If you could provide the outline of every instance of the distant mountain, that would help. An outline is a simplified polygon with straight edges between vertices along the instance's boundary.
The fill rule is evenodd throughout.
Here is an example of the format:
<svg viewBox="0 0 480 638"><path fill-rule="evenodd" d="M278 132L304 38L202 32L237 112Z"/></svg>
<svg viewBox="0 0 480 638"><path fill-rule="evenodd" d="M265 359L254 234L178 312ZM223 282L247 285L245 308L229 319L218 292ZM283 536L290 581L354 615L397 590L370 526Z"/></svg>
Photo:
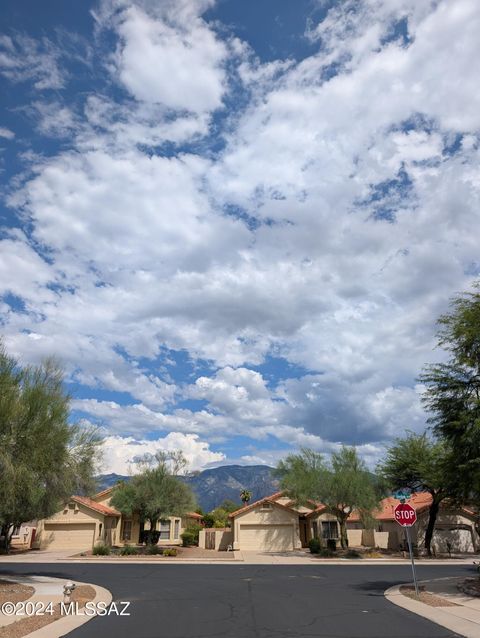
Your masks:
<svg viewBox="0 0 480 638"><path fill-rule="evenodd" d="M209 469L180 478L188 484L196 495L199 506L205 511L209 511L220 504L224 499L230 499L241 504L240 493L244 488L250 490L252 494L252 501L260 499L279 490L279 481L272 476L273 468L262 465L248 466L228 465ZM124 480L128 481L130 477L116 474L105 474L97 477L98 489L102 490L112 486L119 480Z"/></svg>

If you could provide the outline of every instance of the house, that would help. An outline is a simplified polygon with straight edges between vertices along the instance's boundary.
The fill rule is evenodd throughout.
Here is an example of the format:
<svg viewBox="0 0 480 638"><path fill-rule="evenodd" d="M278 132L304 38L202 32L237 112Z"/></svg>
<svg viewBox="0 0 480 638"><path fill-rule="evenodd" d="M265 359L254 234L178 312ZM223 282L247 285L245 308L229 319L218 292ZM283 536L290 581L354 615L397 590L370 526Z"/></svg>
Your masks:
<svg viewBox="0 0 480 638"><path fill-rule="evenodd" d="M49 518L38 521L33 547L44 549L58 550L69 549L88 550L97 544L102 543L119 546L127 544L136 544L140 542L140 537L143 527L137 514L128 518L109 505L114 488L109 488L100 492L91 498L82 496L72 496L62 509ZM195 513L190 513L183 518L172 516L160 521L157 525L157 529L160 533L158 544L163 545L181 545L181 534L188 525L194 522L200 522L202 517Z"/></svg>
<svg viewBox="0 0 480 638"><path fill-rule="evenodd" d="M272 495L245 506L231 514L233 549L241 550L280 551L289 551L307 546L311 538L320 536L325 539L339 539L339 533L338 524L335 517L327 511L325 506L311 502L304 506L297 505L289 498L285 492L278 492Z"/></svg>
<svg viewBox="0 0 480 638"><path fill-rule="evenodd" d="M480 550L480 539L476 527L476 518L474 512L465 507L455 507L444 501L439 510L432 540L432 548L434 552L442 553L453 552L473 552ZM365 529L357 512L353 512L347 522L350 546L368 546L396 550L407 547L406 531L395 522L394 510L399 501L391 497L382 500L379 509L373 513L375 524L374 529ZM413 493L408 502L414 507L417 513L417 522L411 529L412 543L421 550L424 545L425 532L427 527L432 496L427 492Z"/></svg>
<svg viewBox="0 0 480 638"><path fill-rule="evenodd" d="M334 539L339 541L339 526L335 516L330 513L324 505L310 501L304 506L299 506L284 492L278 492L245 506L230 514L231 530L206 530L200 536L200 546L213 549L225 549L230 545L236 550L250 550L274 552L290 551L307 547L311 538ZM374 515L375 524L373 529L365 529L358 514L353 512L347 522L347 532L350 547L375 547L396 550L406 547L405 532L395 521L394 508L399 501L392 498L385 498ZM480 549L480 538L476 530L474 513L466 508L455 508L446 504L439 511L432 544L436 552L447 552L449 546L452 552L472 552ZM412 540L421 550L428 520L428 510L431 503L431 495L427 493L414 493L410 501L417 511L417 523L412 529Z"/></svg>

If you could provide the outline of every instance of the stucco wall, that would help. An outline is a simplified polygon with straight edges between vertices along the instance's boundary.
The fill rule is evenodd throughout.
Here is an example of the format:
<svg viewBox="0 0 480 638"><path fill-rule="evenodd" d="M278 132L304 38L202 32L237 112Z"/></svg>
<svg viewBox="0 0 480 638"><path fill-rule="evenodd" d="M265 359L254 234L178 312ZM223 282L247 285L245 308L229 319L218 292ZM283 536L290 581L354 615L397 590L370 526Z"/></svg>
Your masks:
<svg viewBox="0 0 480 638"><path fill-rule="evenodd" d="M102 524L102 533L103 535L104 516L89 509L78 503L75 503L75 509L70 508L68 505L63 509L47 519L42 519L38 521L37 526L35 540L32 546L35 548L47 548L52 539L52 533L48 531L48 523L61 524L80 524L89 523L95 525L94 540L100 540L100 524ZM47 523L47 529L44 528Z"/></svg>

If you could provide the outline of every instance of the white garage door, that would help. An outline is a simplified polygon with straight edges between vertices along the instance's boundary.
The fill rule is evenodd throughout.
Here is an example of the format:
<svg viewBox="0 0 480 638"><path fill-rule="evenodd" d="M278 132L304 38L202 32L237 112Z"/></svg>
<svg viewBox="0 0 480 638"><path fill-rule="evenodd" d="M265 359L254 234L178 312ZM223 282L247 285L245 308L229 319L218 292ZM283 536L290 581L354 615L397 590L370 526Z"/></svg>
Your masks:
<svg viewBox="0 0 480 638"><path fill-rule="evenodd" d="M44 541L42 538L42 544L49 549L91 549L93 545L95 528L95 524L85 523L87 524L79 523L71 524L61 523L55 524L45 524L44 533Z"/></svg>
<svg viewBox="0 0 480 638"><path fill-rule="evenodd" d="M293 525L289 524L283 524L281 525L241 525L239 535L239 544L241 550L285 551L293 550Z"/></svg>

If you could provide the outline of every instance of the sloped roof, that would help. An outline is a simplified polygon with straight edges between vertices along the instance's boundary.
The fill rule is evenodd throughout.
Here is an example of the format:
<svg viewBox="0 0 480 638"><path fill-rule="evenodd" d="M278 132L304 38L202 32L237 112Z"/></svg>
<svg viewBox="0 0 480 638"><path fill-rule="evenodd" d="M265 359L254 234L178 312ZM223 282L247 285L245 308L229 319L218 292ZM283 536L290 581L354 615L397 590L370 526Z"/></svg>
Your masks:
<svg viewBox="0 0 480 638"><path fill-rule="evenodd" d="M261 504L269 502L273 504L284 509L290 510L293 509L289 507L276 502L276 498L277 499L285 495L285 491L280 491L265 497L254 502L244 506L233 512L229 514L229 518L233 518L238 515L244 513L253 509Z"/></svg>
<svg viewBox="0 0 480 638"><path fill-rule="evenodd" d="M394 511L395 507L399 503L398 499L391 497L387 497L381 501L380 508L372 513L373 517L377 520L382 521L395 521ZM426 509L432 504L432 497L430 493L426 492L415 492L408 500L409 504L413 506L416 509L417 513ZM348 519L348 521L353 522L361 520L358 512L354 510Z"/></svg>
<svg viewBox="0 0 480 638"><path fill-rule="evenodd" d="M113 491L113 487L109 487L95 494L92 498L96 501L97 499L101 499L106 496Z"/></svg>
<svg viewBox="0 0 480 638"><path fill-rule="evenodd" d="M121 516L121 513L114 509L108 506L101 504L90 498L82 496L72 496L70 499L85 506L91 509L107 516L114 516L116 517Z"/></svg>

